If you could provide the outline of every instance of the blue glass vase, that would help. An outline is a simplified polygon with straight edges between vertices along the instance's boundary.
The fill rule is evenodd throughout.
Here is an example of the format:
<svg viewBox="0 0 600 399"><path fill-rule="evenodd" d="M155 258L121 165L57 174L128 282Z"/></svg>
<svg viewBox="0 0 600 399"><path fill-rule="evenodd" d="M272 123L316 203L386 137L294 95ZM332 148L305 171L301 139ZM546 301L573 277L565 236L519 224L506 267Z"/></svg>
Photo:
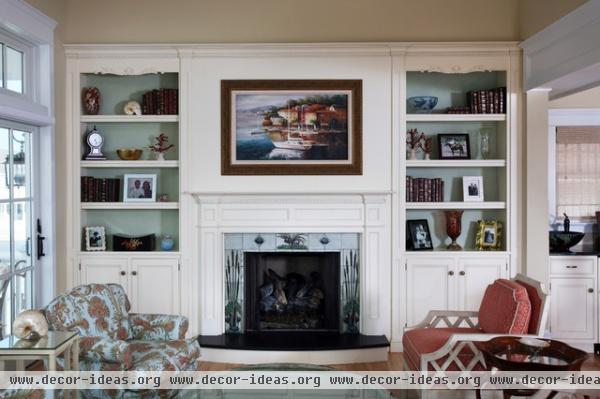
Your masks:
<svg viewBox="0 0 600 399"><path fill-rule="evenodd" d="M171 251L174 247L174 241L171 235L166 234L162 236L161 245L161 249L164 251Z"/></svg>

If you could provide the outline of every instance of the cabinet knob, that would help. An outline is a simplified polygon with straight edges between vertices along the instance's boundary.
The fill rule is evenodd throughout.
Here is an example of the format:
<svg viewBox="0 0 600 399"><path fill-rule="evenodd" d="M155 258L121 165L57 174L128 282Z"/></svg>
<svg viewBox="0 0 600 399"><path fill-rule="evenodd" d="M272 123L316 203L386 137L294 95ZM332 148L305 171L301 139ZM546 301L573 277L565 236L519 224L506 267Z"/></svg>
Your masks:
<svg viewBox="0 0 600 399"><path fill-rule="evenodd" d="M594 291L594 289L593 288L589 288L588 291L589 293L593 293Z"/></svg>
<svg viewBox="0 0 600 399"><path fill-rule="evenodd" d="M569 269L575 269L579 267L576 265L567 265L566 268Z"/></svg>
<svg viewBox="0 0 600 399"><path fill-rule="evenodd" d="M454 271L450 271L447 273L451 276L455 275L454 274Z"/></svg>
<svg viewBox="0 0 600 399"><path fill-rule="evenodd" d="M134 276L138 275L137 274L137 271L133 271L130 273Z"/></svg>
<svg viewBox="0 0 600 399"><path fill-rule="evenodd" d="M120 273L123 277L124 275L125 277L126 273L125 271L121 271Z"/></svg>
<svg viewBox="0 0 600 399"><path fill-rule="evenodd" d="M461 276L463 276L467 273L464 271L460 271L459 274Z"/></svg>

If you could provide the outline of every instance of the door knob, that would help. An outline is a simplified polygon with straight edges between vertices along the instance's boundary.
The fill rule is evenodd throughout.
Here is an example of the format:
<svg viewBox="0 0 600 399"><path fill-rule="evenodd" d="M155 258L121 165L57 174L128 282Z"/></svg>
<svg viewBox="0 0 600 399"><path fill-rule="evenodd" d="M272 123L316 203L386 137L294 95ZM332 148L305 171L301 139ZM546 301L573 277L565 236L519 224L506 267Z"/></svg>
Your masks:
<svg viewBox="0 0 600 399"><path fill-rule="evenodd" d="M593 293L594 291L594 289L593 288L589 288L588 291L589 293Z"/></svg>
<svg viewBox="0 0 600 399"><path fill-rule="evenodd" d="M134 276L138 275L137 274L137 271L133 271L130 273Z"/></svg>
<svg viewBox="0 0 600 399"><path fill-rule="evenodd" d="M461 271L460 270L459 275L463 276L467 273L465 271Z"/></svg>
<svg viewBox="0 0 600 399"><path fill-rule="evenodd" d="M450 271L447 273L451 276L455 275L454 274L454 271Z"/></svg>

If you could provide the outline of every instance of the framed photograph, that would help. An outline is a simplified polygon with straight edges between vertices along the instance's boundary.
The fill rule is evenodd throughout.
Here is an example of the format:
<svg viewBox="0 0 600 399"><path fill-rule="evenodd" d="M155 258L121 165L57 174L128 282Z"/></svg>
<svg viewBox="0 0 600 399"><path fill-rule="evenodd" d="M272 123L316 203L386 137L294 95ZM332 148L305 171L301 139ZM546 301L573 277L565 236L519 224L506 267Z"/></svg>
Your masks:
<svg viewBox="0 0 600 399"><path fill-rule="evenodd" d="M106 238L105 227L101 226L92 226L88 227L85 227L85 251L106 251Z"/></svg>
<svg viewBox="0 0 600 399"><path fill-rule="evenodd" d="M482 176L463 176L463 201L468 202L484 202L483 178Z"/></svg>
<svg viewBox="0 0 600 399"><path fill-rule="evenodd" d="M221 80L221 144L222 175L362 175L362 80Z"/></svg>
<svg viewBox="0 0 600 399"><path fill-rule="evenodd" d="M156 202L156 188L157 174L126 174L124 177L124 183L123 202Z"/></svg>
<svg viewBox="0 0 600 399"><path fill-rule="evenodd" d="M469 134L437 134L440 158L441 159L470 159L470 149Z"/></svg>
<svg viewBox="0 0 600 399"><path fill-rule="evenodd" d="M427 219L422 219L420 220L407 220L407 236L408 248L412 250L433 250L432 240Z"/></svg>
<svg viewBox="0 0 600 399"><path fill-rule="evenodd" d="M476 238L476 250L501 250L502 242L502 222L495 220L479 220L478 223Z"/></svg>

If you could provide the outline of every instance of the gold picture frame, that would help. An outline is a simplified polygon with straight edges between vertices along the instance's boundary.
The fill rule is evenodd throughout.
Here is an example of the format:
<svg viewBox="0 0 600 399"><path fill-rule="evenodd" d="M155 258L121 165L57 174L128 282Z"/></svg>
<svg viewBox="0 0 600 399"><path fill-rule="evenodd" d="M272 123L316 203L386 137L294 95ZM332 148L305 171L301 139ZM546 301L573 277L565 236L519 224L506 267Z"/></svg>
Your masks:
<svg viewBox="0 0 600 399"><path fill-rule="evenodd" d="M482 251L488 250L493 251L501 250L502 245L503 225L501 221L493 220L479 220L478 223L476 238L476 249Z"/></svg>

